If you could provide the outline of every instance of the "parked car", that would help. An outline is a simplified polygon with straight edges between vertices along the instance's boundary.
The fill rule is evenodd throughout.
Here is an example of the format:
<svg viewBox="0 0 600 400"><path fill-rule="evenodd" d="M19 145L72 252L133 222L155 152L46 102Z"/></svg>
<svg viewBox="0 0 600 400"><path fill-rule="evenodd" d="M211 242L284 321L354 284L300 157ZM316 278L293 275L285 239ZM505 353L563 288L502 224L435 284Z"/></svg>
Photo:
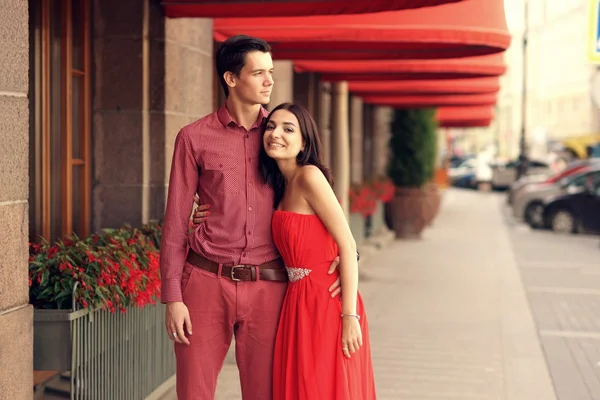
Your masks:
<svg viewBox="0 0 600 400"><path fill-rule="evenodd" d="M543 174L537 175L529 175L522 177L515 182L511 185L507 192L507 204L512 205L514 197L525 188L530 185L538 183L543 182L549 179L549 175Z"/></svg>
<svg viewBox="0 0 600 400"><path fill-rule="evenodd" d="M600 159L590 159L588 160L578 160L571 163L561 172L553 174L549 174L527 175L517 180L509 189L507 195L507 204L513 204L513 199L518 196L524 189L530 185L540 183L555 183L566 177L575 173L593 164L598 163L600 164Z"/></svg>
<svg viewBox="0 0 600 400"><path fill-rule="evenodd" d="M600 233L600 173L596 174L588 174L583 188L578 187L574 189L576 192L556 197L547 203L543 211L544 225L557 233L568 233L591 232Z"/></svg>
<svg viewBox="0 0 600 400"><path fill-rule="evenodd" d="M459 180L465 176L473 174L476 167L476 158L467 158L459 164L454 167L451 166L448 171L448 175L450 184L454 184L458 180Z"/></svg>
<svg viewBox="0 0 600 400"><path fill-rule="evenodd" d="M508 188L517 180L516 175L517 160L513 160L505 164L503 163L495 163L491 165L492 169L492 176L491 180L492 188L497 189L503 189ZM540 161L530 160L528 164L527 172L527 176L538 175L547 175L552 172L548 164Z"/></svg>
<svg viewBox="0 0 600 400"><path fill-rule="evenodd" d="M533 228L544 228L544 209L547 203L563 195L574 193L583 189L589 176L600 176L600 166L595 166L588 166L562 178L557 181L546 181L526 186L522 191L515 195L512 206L515 218L519 220L523 220Z"/></svg>
<svg viewBox="0 0 600 400"><path fill-rule="evenodd" d="M477 186L477 182L476 178L475 171L471 171L470 173L463 175L459 178L456 179L453 184L454 187L466 188L471 189L475 189Z"/></svg>
<svg viewBox="0 0 600 400"><path fill-rule="evenodd" d="M449 164L449 168L455 168L457 167L465 161L469 159L473 158L476 156L468 154L470 155L463 155L459 156L455 155L451 157L450 156Z"/></svg>
<svg viewBox="0 0 600 400"><path fill-rule="evenodd" d="M573 158L581 159L585 159L591 156L590 151L590 147L592 149L600 143L600 134L595 134L572 137L563 140L562 144L568 153L570 153Z"/></svg>

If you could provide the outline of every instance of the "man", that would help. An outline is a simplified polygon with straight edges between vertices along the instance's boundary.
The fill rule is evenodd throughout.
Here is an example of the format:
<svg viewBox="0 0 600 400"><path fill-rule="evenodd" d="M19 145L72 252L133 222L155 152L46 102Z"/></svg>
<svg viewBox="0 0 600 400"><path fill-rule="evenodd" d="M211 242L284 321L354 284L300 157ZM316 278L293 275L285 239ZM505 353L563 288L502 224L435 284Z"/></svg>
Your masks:
<svg viewBox="0 0 600 400"><path fill-rule="evenodd" d="M216 69L227 98L226 104L217 111L183 128L176 137L161 247L162 301L167 304L165 322L169 337L174 340L177 363L177 393L180 400L214 398L218 376L234 334L236 338L236 359L239 371L243 398L247 400L268 400L272 398L272 363L274 344L280 311L286 288L287 274L271 238L271 217L273 210L273 191L261 180L258 169L258 155L262 141L263 123L268 114L262 105L268 103L273 85L273 65L269 45L261 39L241 35L230 38L221 45L216 55ZM211 215L189 235L189 219L196 192L200 203L210 206L201 216ZM339 292L339 280L330 289L334 296ZM336 260L332 265L331 272L338 266Z"/></svg>

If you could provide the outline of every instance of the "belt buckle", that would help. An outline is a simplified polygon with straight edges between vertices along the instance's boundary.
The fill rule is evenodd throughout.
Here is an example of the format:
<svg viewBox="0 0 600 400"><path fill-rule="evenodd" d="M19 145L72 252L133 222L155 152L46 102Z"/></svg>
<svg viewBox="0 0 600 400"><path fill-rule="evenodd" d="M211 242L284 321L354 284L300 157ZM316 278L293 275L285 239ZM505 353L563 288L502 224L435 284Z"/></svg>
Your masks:
<svg viewBox="0 0 600 400"><path fill-rule="evenodd" d="M231 267L230 275L230 279L233 281L241 281L241 279L235 278L234 275L234 271L239 268L246 268L246 265L235 265Z"/></svg>

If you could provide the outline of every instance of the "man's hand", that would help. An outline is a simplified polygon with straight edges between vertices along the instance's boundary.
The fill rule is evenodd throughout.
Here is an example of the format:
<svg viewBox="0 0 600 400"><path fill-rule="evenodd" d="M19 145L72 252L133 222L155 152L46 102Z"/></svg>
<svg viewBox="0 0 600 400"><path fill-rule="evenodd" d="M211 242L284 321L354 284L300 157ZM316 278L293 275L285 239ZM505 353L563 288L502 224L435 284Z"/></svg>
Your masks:
<svg viewBox="0 0 600 400"><path fill-rule="evenodd" d="M334 298L339 295L341 294L341 279L339 276L334 283L330 286L329 291L331 293L331 297ZM339 256L334 259L328 271L328 274L332 274L338 269L339 263Z"/></svg>
<svg viewBox="0 0 600 400"><path fill-rule="evenodd" d="M181 344L189 345L190 343L185 333L192 334L192 327L188 309L186 305L182 302L169 302L166 307L165 324L170 339Z"/></svg>
<svg viewBox="0 0 600 400"><path fill-rule="evenodd" d="M192 218L194 226L195 225L197 225L206 221L207 217L210 215L210 211L206 211L210 208L210 204L200 205L200 200L197 194L195 194L194 197L194 202L197 206L194 210L193 218Z"/></svg>

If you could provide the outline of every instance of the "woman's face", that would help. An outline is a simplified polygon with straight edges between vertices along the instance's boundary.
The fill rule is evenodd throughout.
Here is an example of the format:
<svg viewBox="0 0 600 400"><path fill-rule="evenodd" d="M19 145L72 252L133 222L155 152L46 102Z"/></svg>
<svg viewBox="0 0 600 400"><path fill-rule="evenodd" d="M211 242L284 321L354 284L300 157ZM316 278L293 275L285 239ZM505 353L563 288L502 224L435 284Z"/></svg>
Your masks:
<svg viewBox="0 0 600 400"><path fill-rule="evenodd" d="M295 159L299 153L304 149L304 141L300 130L298 121L294 114L289 111L281 109L273 113L267 124L263 137L263 146L268 156L276 160Z"/></svg>

